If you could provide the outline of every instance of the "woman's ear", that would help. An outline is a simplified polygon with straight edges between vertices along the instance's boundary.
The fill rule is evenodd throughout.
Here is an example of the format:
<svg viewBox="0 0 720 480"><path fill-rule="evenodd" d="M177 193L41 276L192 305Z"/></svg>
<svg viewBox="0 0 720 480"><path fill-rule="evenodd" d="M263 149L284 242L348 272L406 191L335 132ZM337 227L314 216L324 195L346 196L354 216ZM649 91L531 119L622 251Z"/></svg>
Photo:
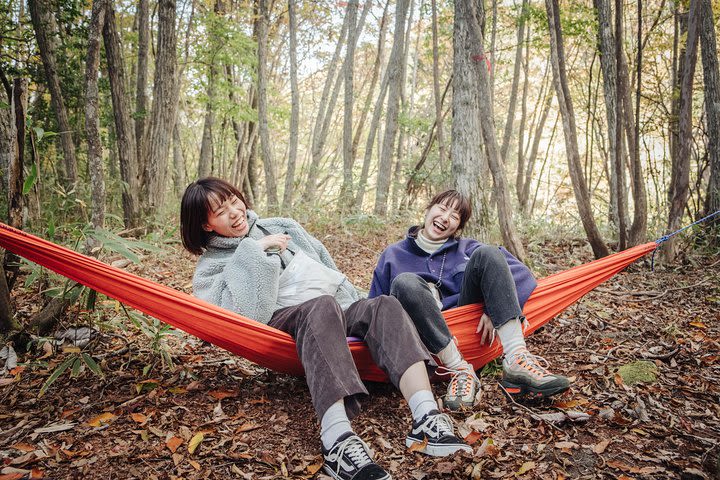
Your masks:
<svg viewBox="0 0 720 480"><path fill-rule="evenodd" d="M203 230L207 232L212 232L213 230L211 226L208 224L206 223L202 225Z"/></svg>

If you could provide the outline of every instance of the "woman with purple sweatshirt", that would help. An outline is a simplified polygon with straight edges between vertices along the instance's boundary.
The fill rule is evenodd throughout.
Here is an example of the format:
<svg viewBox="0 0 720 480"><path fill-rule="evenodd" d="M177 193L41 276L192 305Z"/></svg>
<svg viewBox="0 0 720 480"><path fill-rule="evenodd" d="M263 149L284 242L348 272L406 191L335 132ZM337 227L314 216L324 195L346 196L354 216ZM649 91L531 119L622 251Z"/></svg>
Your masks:
<svg viewBox="0 0 720 480"><path fill-rule="evenodd" d="M479 321L477 332L481 343L492 343L497 333L504 352L502 384L508 392L522 398L542 398L563 392L569 388L569 380L564 376L552 374L546 369L547 362L540 357L530 354L524 341L522 308L537 284L530 270L503 247L484 245L473 239L458 236L472 214L469 199L455 190L448 190L435 196L427 207L423 226L411 226L405 239L387 247L380 258L374 272L369 297L392 295L398 299L416 326L424 344L437 357L452 376L443 403L452 410L474 405L479 382L472 366L464 360L441 312L453 307L475 303L484 303L485 312Z"/></svg>

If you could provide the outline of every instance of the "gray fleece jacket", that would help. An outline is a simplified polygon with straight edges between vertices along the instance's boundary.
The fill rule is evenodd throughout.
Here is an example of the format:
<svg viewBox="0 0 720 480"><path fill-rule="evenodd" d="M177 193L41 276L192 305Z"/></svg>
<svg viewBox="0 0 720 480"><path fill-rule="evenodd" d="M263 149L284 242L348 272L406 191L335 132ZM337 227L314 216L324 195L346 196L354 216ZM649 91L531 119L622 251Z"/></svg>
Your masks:
<svg viewBox="0 0 720 480"><path fill-rule="evenodd" d="M258 241L266 235L257 226L261 227L271 234L285 233L292 237L287 247L294 252L302 250L310 257L333 269L338 270L328 251L321 242L312 236L297 221L287 218L277 218L261 219L252 211L248 209L247 214L250 230L247 236L242 238L233 238L218 236L211 237L206 250L199 258L193 280L193 292L196 297L263 323L267 324L276 308L279 277L283 269L279 255L268 255L262 249ZM346 278L339 287L335 297L343 310L347 309L351 304L360 299L358 291Z"/></svg>

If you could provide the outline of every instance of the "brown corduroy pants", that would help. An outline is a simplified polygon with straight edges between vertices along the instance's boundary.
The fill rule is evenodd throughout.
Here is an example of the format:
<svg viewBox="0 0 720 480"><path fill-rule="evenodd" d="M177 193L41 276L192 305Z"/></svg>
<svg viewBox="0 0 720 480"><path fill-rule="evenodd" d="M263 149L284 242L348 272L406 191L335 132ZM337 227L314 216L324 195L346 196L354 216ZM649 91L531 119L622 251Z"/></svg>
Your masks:
<svg viewBox="0 0 720 480"><path fill-rule="evenodd" d="M298 305L276 310L268 325L288 333L295 339L299 357L305 370L306 380L319 419L333 403L344 398L346 410L350 419L360 412L359 397L368 393L359 376L345 337L356 337L364 339L376 364L387 373L392 383L397 387L404 372L412 365L423 360L431 371L436 366L429 352L421 341L415 327L397 299L386 295L353 303L344 313L332 295L324 295Z"/></svg>

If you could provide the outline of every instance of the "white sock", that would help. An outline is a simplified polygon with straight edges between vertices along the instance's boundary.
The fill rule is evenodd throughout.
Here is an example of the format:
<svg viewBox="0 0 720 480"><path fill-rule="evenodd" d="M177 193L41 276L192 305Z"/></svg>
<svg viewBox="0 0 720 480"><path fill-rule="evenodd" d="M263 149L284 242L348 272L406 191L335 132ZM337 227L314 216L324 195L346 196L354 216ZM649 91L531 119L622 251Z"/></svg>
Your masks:
<svg viewBox="0 0 720 480"><path fill-rule="evenodd" d="M431 391L429 390L420 390L411 396L408 402L414 421L417 422L433 410L438 410L438 405Z"/></svg>
<svg viewBox="0 0 720 480"><path fill-rule="evenodd" d="M349 420L347 416L343 398L328 408L321 419L321 440L325 449L329 450L341 435L347 432L352 432L352 428Z"/></svg>
<svg viewBox="0 0 720 480"><path fill-rule="evenodd" d="M447 369L455 369L467 363L463 358L455 342L455 339L453 338L448 345L435 355Z"/></svg>
<svg viewBox="0 0 720 480"><path fill-rule="evenodd" d="M521 321L516 318L510 320L497 329L497 333L501 343L506 358L507 358L521 350L527 349L523 333Z"/></svg>

